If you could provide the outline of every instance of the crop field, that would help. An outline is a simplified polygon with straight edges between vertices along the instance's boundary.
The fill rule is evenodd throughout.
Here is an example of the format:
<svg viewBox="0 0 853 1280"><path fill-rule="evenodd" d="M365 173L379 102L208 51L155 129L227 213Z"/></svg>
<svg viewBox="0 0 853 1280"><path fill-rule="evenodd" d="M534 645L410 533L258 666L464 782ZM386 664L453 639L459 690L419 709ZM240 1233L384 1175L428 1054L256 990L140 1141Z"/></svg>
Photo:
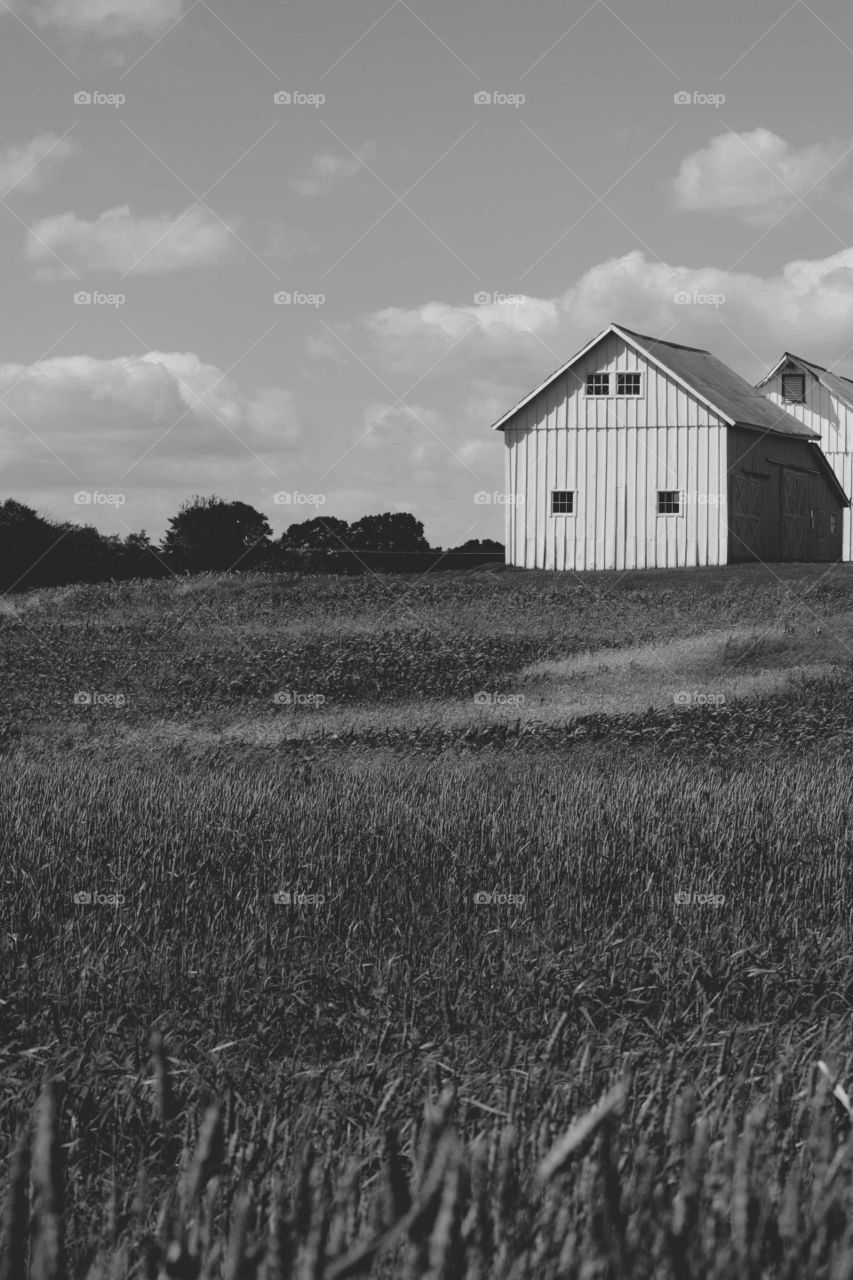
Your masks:
<svg viewBox="0 0 853 1280"><path fill-rule="evenodd" d="M476 570L425 577L213 577L57 589L4 598L0 620L0 1140L3 1201L1 1280L280 1280L339 1280L351 1276L441 1280L844 1277L853 1267L853 735L853 570L847 565L585 575Z"/></svg>

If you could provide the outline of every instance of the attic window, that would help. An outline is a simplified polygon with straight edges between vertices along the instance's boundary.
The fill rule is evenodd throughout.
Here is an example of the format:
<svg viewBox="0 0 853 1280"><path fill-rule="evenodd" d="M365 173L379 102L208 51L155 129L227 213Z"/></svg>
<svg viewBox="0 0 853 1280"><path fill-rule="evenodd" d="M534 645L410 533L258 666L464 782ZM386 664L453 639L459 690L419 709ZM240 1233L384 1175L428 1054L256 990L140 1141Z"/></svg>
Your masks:
<svg viewBox="0 0 853 1280"><path fill-rule="evenodd" d="M805 403L805 377L803 373L789 374L782 374L782 394L783 398L786 402L797 403Z"/></svg>
<svg viewBox="0 0 853 1280"><path fill-rule="evenodd" d="M680 491L658 491L658 500L657 513L660 515L679 515L681 509L680 496Z"/></svg>
<svg viewBox="0 0 853 1280"><path fill-rule="evenodd" d="M586 396L608 396L610 393L610 377L609 373L589 373L586 378Z"/></svg>
<svg viewBox="0 0 853 1280"><path fill-rule="evenodd" d="M628 372L626 373L617 373L617 379L616 392L617 396L639 397L641 393L642 374L638 372Z"/></svg>
<svg viewBox="0 0 853 1280"><path fill-rule="evenodd" d="M575 495L575 491L552 491L552 497L551 514L563 514L570 515L575 513L574 499Z"/></svg>

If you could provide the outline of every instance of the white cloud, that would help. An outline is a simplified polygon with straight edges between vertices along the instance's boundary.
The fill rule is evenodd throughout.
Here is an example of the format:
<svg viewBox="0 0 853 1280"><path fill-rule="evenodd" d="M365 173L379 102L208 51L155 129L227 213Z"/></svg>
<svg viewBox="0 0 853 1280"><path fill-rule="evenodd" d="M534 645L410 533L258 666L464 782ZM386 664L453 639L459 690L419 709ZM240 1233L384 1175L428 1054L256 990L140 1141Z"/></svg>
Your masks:
<svg viewBox="0 0 853 1280"><path fill-rule="evenodd" d="M0 148L0 195L39 190L44 184L54 167L75 153L76 147L71 139L51 133L37 135L27 143Z"/></svg>
<svg viewBox="0 0 853 1280"><path fill-rule="evenodd" d="M274 469L282 450L291 450L301 439L301 426L291 392L281 388L262 388L246 393L233 378L193 353L152 353L103 359L86 356L52 357L30 365L0 364L0 455L8 481L28 479L45 468L61 478L70 474L53 458L55 453L83 479L94 482L106 474L116 478L152 446L151 452L132 474L133 480L143 477L169 487L191 488L212 471L221 476L227 458L226 487L230 485L231 466L248 461L255 478L274 480L252 455L265 456Z"/></svg>
<svg viewBox="0 0 853 1280"><path fill-rule="evenodd" d="M312 159L305 176L291 180L291 188L302 195L313 196L324 194L340 183L366 170L363 161L371 164L375 156L375 144L367 142L354 154L346 154L338 155L326 152L316 154Z"/></svg>
<svg viewBox="0 0 853 1280"><path fill-rule="evenodd" d="M69 34L77 34L105 38L122 37L137 34L149 36L157 35L180 17L183 10L183 0L11 0L9 7L27 21L42 29L54 28Z"/></svg>
<svg viewBox="0 0 853 1280"><path fill-rule="evenodd" d="M496 400L505 408L611 322L685 344L705 346L738 370L757 375L783 349L799 350L825 364L847 352L845 368L853 367L853 285L853 247L822 259L790 261L778 274L762 276L745 272L727 272L714 266L674 266L649 260L641 250L602 262L582 274L564 293L552 298L526 300L524 327L512 306L488 307L432 302L413 308L387 308L364 318L362 340L368 360L376 366L408 370L414 377L431 365L430 384L452 384L455 403L475 392L484 404L484 418L489 418ZM700 299L687 305L674 302L676 293ZM718 307L701 300L718 295L725 299Z"/></svg>
<svg viewBox="0 0 853 1280"><path fill-rule="evenodd" d="M26 248L27 258L38 265L41 278L69 277L70 271L82 273L88 270L141 274L161 274L192 267L213 265L231 258L237 242L222 223L201 208L194 208L184 215L134 215L127 205L107 210L91 222L79 218L72 212L42 219L34 224L28 236Z"/></svg>
<svg viewBox="0 0 853 1280"><path fill-rule="evenodd" d="M792 206L801 209L795 197L816 198L839 173L850 156L844 157L848 144L840 143L816 144L796 150L781 137L761 127L748 132L722 134L712 139L707 147L692 153L683 160L673 186L676 208L680 210L734 214L757 225L773 222Z"/></svg>

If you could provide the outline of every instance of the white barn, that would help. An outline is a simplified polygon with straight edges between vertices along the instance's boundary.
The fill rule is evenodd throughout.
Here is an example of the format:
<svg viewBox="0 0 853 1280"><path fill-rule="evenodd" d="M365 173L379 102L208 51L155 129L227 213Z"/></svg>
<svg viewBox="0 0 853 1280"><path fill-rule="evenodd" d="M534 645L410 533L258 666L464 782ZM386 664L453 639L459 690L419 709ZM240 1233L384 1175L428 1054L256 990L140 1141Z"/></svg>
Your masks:
<svg viewBox="0 0 853 1280"><path fill-rule="evenodd" d="M831 560L840 558L842 512L850 503L820 449L818 432L780 408L707 351L651 338L612 324L492 425L504 435L506 475L506 563L522 567L567 570L658 568L725 564L737 560Z"/></svg>
<svg viewBox="0 0 853 1280"><path fill-rule="evenodd" d="M853 381L786 351L780 360L758 384L758 388L776 404L819 434L821 447L847 495L853 493ZM846 561L853 561L853 530L851 526L851 513L849 507L843 514L842 558Z"/></svg>

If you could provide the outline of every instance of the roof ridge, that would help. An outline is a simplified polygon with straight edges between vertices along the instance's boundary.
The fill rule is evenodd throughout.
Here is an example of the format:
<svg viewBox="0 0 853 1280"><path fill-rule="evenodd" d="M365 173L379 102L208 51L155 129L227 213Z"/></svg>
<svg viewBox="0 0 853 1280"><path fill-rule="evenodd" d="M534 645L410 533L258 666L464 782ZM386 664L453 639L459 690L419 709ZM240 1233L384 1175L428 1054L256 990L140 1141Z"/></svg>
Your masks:
<svg viewBox="0 0 853 1280"><path fill-rule="evenodd" d="M614 327L644 342L671 347L677 349L697 352L706 355L714 355L708 349L671 342L666 339L658 338L631 330L615 321Z"/></svg>

